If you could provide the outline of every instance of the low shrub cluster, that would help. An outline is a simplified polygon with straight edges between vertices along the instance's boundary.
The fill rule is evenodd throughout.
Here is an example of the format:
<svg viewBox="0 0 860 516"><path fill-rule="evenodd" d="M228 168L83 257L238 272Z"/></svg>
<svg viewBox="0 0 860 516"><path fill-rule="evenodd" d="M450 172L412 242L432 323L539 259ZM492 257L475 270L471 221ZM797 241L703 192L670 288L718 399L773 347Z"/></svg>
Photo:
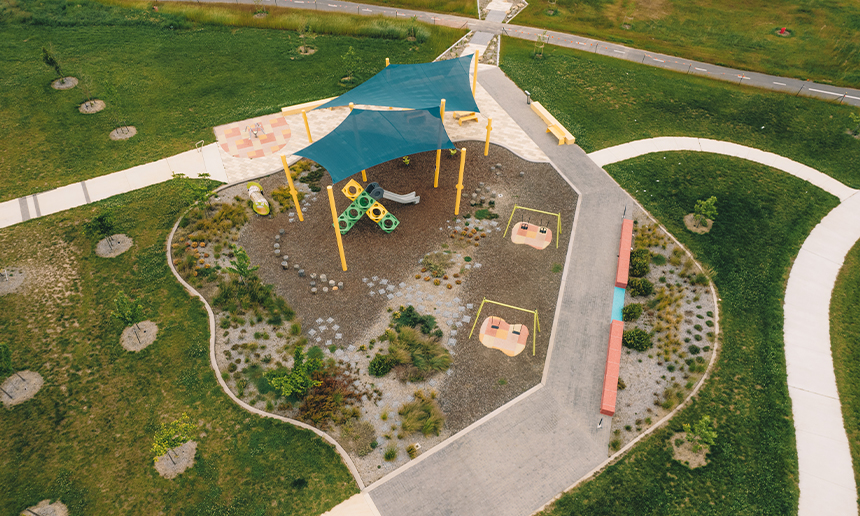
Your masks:
<svg viewBox="0 0 860 516"><path fill-rule="evenodd" d="M411 304L407 307L403 309L402 305L399 310L392 315L392 322L398 331L403 327L416 328L420 329L421 333L428 335L432 333L438 338L442 338L442 332L437 327L435 317L430 315L423 316L419 314Z"/></svg>
<svg viewBox="0 0 860 516"><path fill-rule="evenodd" d="M654 290L653 284L648 279L634 277L629 279L627 288L631 295L635 297L648 296L652 294Z"/></svg>
<svg viewBox="0 0 860 516"><path fill-rule="evenodd" d="M634 277L642 277L648 274L650 272L651 252L646 248L640 247L631 252L629 271L630 275Z"/></svg>
<svg viewBox="0 0 860 516"><path fill-rule="evenodd" d="M435 393L428 395L421 391L415 392L415 400L404 404L397 413L401 416L401 426L404 432L411 433L420 432L424 435L439 435L444 425L445 416L435 399Z"/></svg>
<svg viewBox="0 0 860 516"><path fill-rule="evenodd" d="M643 311L643 305L639 303L632 303L623 307L622 312L622 320L625 322L630 322L638 320L641 315Z"/></svg>
<svg viewBox="0 0 860 516"><path fill-rule="evenodd" d="M641 352L645 351L653 346L650 334L639 328L634 328L634 329L623 332L622 342L624 346Z"/></svg>

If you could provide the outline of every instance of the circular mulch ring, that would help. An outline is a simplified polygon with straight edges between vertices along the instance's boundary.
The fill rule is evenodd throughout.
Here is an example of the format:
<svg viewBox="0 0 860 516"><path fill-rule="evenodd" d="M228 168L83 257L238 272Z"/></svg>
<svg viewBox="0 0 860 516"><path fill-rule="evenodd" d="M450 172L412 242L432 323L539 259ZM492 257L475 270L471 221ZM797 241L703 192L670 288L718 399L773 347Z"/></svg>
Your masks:
<svg viewBox="0 0 860 516"><path fill-rule="evenodd" d="M14 292L24 283L25 275L22 270L15 268L9 268L4 271L0 269L0 297Z"/></svg>
<svg viewBox="0 0 860 516"><path fill-rule="evenodd" d="M65 90L74 88L78 83L78 79L74 77L63 77L65 78L58 79L52 82L51 85L52 88L58 90Z"/></svg>
<svg viewBox="0 0 860 516"><path fill-rule="evenodd" d="M32 398L40 390L44 383L42 376L32 371L27 370L17 372L13 374L2 383L0 394L0 398L7 408L20 404Z"/></svg>
<svg viewBox="0 0 860 516"><path fill-rule="evenodd" d="M68 516L68 511L67 506L58 500L53 503L46 499L40 502L35 506L30 507L20 514L23 516L30 516L34 515L41 516Z"/></svg>
<svg viewBox="0 0 860 516"><path fill-rule="evenodd" d="M699 234L703 234L708 233L711 229L713 225L713 220L709 219L706 219L706 225L699 225L696 219L695 214L691 213L684 216L684 222L687 229L691 231Z"/></svg>
<svg viewBox="0 0 860 516"><path fill-rule="evenodd" d="M133 243L133 239L124 234L115 234L98 242L96 246L96 254L101 257L106 258L112 258L122 254L132 247Z"/></svg>
<svg viewBox="0 0 860 516"><path fill-rule="evenodd" d="M79 111L84 114L92 114L97 113L103 110L106 106L105 102L101 100L95 99L84 103L79 106Z"/></svg>
<svg viewBox="0 0 860 516"><path fill-rule="evenodd" d="M172 449L168 453L157 458L155 462L155 468L161 477L167 479L173 479L194 465L197 443L194 441L189 441L177 447Z"/></svg>
<svg viewBox="0 0 860 516"><path fill-rule="evenodd" d="M129 139L137 134L137 129L133 126L123 126L123 127L115 129L110 133L110 139L116 141Z"/></svg>
<svg viewBox="0 0 860 516"><path fill-rule="evenodd" d="M120 341L123 348L132 352L139 352L155 342L157 336L158 328L156 323L147 320L126 328L122 333Z"/></svg>

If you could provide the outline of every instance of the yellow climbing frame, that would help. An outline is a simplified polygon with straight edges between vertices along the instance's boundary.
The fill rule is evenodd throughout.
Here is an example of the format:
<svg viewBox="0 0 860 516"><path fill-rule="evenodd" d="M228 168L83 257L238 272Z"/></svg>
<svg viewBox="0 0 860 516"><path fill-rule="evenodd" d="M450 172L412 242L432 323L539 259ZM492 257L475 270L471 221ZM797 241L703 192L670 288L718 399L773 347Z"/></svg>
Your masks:
<svg viewBox="0 0 860 516"><path fill-rule="evenodd" d="M532 333L533 341L533 357L536 352L536 333L540 331L539 319L537 310L530 310L506 304L490 300L483 298L482 302L476 315L473 324L473 326L470 332L469 338L471 338L475 328L476 324L479 319L482 309L485 303L489 303L533 314L533 324L536 331Z"/></svg>
<svg viewBox="0 0 860 516"><path fill-rule="evenodd" d="M560 213L554 213L520 206L515 204L509 219L503 238L506 237L507 232L510 227L511 222L515 213L517 209L525 210L548 215L557 216L556 244L557 250L559 246L559 241L561 229Z"/></svg>

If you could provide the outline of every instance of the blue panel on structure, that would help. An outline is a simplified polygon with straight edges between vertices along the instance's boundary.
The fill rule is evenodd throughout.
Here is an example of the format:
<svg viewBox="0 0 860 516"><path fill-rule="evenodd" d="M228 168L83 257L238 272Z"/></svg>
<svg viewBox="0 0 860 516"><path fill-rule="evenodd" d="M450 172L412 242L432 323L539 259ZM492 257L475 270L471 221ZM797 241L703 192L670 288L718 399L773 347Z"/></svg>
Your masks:
<svg viewBox="0 0 860 516"><path fill-rule="evenodd" d="M614 293L612 311L612 320L622 321L622 310L624 305L625 295L625 289L618 287L614 287Z"/></svg>

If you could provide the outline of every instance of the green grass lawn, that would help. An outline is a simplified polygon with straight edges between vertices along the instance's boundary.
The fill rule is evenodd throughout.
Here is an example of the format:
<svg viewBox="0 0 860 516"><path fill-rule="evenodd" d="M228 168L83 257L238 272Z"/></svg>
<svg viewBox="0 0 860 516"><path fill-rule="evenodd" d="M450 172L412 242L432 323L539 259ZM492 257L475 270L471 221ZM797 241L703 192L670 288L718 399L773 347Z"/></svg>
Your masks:
<svg viewBox="0 0 860 516"><path fill-rule="evenodd" d="M288 514L318 515L358 491L356 484L335 450L311 432L245 413L222 392L209 365L207 315L201 303L186 294L166 265L165 240L172 225L193 197L193 181L176 180L0 230L0 264L25 268L26 282L19 292L0 297L0 336L11 347L14 368L38 371L46 382L35 398L10 410L2 407L0 445L0 514L16 514L45 498L58 498L70 507L70 514L253 514ZM198 444L196 465L172 481L163 479L155 472L150 447L159 424L179 417L185 411L197 426L193 434ZM118 342L124 326L110 315L119 289L142 301L146 317L159 325L157 342L137 354L125 351ZM118 230L134 238L134 247L114 260L95 256L93 240L83 235L82 221L108 210L116 216Z"/></svg>
<svg viewBox="0 0 860 516"><path fill-rule="evenodd" d="M858 484L858 493L860 493L860 381L860 310L860 243L857 243L847 256L832 294L830 310L831 342L834 366L844 422L847 433L853 461L855 480Z"/></svg>
<svg viewBox="0 0 860 516"><path fill-rule="evenodd" d="M690 407L597 477L566 494L545 513L549 515L675 515L706 514L783 516L797 513L797 461L790 403L787 390L783 338L782 297L789 267L802 242L817 222L839 202L836 198L796 178L763 166L735 158L688 152L675 152L645 156L605 167L610 174L704 263L716 270L715 282L721 302L721 353L711 375ZM707 466L692 471L673 460L669 439L685 423L695 422L705 414L715 420L718 436ZM685 229L682 216L693 211L696 200L716 195L719 214L711 233L699 236Z"/></svg>
<svg viewBox="0 0 860 516"><path fill-rule="evenodd" d="M0 6L0 124L0 178L0 202L149 162L193 148L197 140L214 141L213 126L278 111L280 107L341 94L349 88L339 83L348 68L342 57L353 46L358 56L358 78L362 81L383 68L387 56L394 63L429 62L464 33L455 29L419 25L426 38L409 42L397 22L362 17L363 28L349 16L313 18L313 33L302 39L293 31L194 23L182 15L100 4L87 0L72 5L60 0L22 0ZM81 88L57 92L49 86L56 74L41 62L41 48L52 43L66 74L88 79L94 96L107 102L107 110L87 116L76 110L84 100ZM107 138L116 117L138 128L138 135L128 141L114 142ZM350 30L379 36L363 37L319 35L322 30L343 30L344 20ZM313 55L301 55L297 48L307 42L317 49Z"/></svg>
<svg viewBox="0 0 860 516"><path fill-rule="evenodd" d="M827 2L788 0L753 0L745 2L727 2L719 0L592 0L586 1L558 0L556 13L549 16L549 0L533 2L515 18L514 23L578 34L672 55L748 70L857 87L860 81L860 4L850 0L832 0ZM790 37L779 36L774 33L784 26L792 33Z"/></svg>
<svg viewBox="0 0 860 516"><path fill-rule="evenodd" d="M544 59L532 59L533 43L505 38L502 47L501 67L521 88L532 92L532 98L542 103L577 137L577 144L588 152L638 139L660 136L681 136L704 137L735 142L782 155L812 167L854 188L860 188L860 141L845 132L856 127L849 116L853 108L811 99L762 91L656 69L638 64L547 45Z"/></svg>

